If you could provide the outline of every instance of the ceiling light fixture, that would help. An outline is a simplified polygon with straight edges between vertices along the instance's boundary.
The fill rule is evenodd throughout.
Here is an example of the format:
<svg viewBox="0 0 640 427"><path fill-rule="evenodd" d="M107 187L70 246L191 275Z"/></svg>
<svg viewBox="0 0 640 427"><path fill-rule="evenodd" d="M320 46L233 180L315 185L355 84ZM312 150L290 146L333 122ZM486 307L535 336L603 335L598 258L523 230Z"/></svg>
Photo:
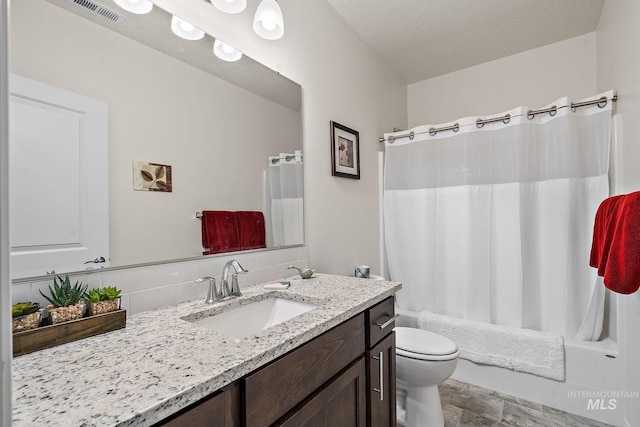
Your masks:
<svg viewBox="0 0 640 427"><path fill-rule="evenodd" d="M239 13L245 10L246 6L246 0L210 0L213 5L218 9L226 13L234 14Z"/></svg>
<svg viewBox="0 0 640 427"><path fill-rule="evenodd" d="M189 40L198 40L203 38L205 34L204 31L196 27L192 24L174 15L173 14L171 24L171 28L174 33L180 37Z"/></svg>
<svg viewBox="0 0 640 427"><path fill-rule="evenodd" d="M216 39L214 43L213 51L216 56L221 59L225 61L232 62L239 60L244 55L240 51L217 39Z"/></svg>
<svg viewBox="0 0 640 427"><path fill-rule="evenodd" d="M261 37L268 40L276 40L281 38L284 33L284 29L283 16L280 8L278 4L275 0L262 0L256 11L253 27L254 31Z"/></svg>
<svg viewBox="0 0 640 427"><path fill-rule="evenodd" d="M137 14L144 14L148 13L152 10L153 6L152 2L148 0L113 0L117 5L123 9L129 12Z"/></svg>

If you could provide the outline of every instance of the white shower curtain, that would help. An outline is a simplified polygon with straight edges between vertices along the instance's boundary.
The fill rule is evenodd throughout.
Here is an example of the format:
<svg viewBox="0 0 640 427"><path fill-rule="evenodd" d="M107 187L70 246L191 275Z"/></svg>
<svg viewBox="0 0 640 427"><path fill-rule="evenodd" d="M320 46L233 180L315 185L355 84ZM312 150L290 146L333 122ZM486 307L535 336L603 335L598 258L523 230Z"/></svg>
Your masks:
<svg viewBox="0 0 640 427"><path fill-rule="evenodd" d="M612 101L602 108L595 105L572 110L567 99L561 99L552 104L560 107L553 116L548 113L527 117L528 108L522 107L495 116L511 115L510 121L489 123L480 128L476 127L476 117L458 120L459 132L445 131L430 136L428 126L414 127L415 139L402 138L386 145L384 201L384 222L389 272L392 279L403 282L403 289L396 295L399 307L415 311L427 310L436 313L513 327L551 332L575 338L582 326L581 339L596 339L600 333L604 303L602 290L596 287L596 271L588 266L594 216L600 202L609 195L608 175L610 129ZM598 96L613 97L612 91Z"/></svg>
<svg viewBox="0 0 640 427"><path fill-rule="evenodd" d="M300 244L304 243L303 208L303 164L301 151L296 150L295 154L282 153L278 156L269 157L269 180L271 200L271 210L270 214L274 247Z"/></svg>

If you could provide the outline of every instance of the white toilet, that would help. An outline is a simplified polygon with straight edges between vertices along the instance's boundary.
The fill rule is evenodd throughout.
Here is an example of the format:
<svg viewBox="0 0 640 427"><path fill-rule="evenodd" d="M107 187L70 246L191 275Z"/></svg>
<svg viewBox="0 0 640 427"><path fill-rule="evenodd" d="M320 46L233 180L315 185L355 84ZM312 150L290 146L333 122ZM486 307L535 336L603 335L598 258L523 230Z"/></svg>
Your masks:
<svg viewBox="0 0 640 427"><path fill-rule="evenodd" d="M444 423L438 385L448 379L453 373L457 365L459 354L458 348L454 342L442 336L425 330L408 327L396 327L396 359L398 400L398 424L408 427L442 427Z"/></svg>

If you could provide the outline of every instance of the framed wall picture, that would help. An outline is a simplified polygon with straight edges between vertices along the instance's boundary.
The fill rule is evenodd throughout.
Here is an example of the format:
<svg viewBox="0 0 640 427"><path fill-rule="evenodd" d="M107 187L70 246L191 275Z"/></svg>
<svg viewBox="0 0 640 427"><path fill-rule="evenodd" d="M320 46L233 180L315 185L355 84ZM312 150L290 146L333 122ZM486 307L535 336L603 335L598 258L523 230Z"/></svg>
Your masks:
<svg viewBox="0 0 640 427"><path fill-rule="evenodd" d="M168 165L139 161L133 161L133 189L139 191L172 192L172 167Z"/></svg>
<svg viewBox="0 0 640 427"><path fill-rule="evenodd" d="M331 144L332 166L332 175L342 177L356 179L360 179L359 141L359 132L358 132L331 120Z"/></svg>

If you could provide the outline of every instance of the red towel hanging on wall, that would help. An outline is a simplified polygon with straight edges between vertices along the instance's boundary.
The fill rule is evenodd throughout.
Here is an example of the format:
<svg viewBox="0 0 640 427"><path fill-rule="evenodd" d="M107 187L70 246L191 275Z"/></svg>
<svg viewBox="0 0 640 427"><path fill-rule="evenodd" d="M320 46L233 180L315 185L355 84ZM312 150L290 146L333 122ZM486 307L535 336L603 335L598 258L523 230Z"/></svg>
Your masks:
<svg viewBox="0 0 640 427"><path fill-rule="evenodd" d="M204 254L210 254L236 251L240 250L240 243L237 217L236 212L226 211L203 211L201 220L202 222L202 244L205 249Z"/></svg>
<svg viewBox="0 0 640 427"><path fill-rule="evenodd" d="M596 214L590 260L590 266L598 268L598 275L604 277L604 285L612 291L623 294L630 294L636 292L640 287L640 191L629 194L611 197L602 202Z"/></svg>

